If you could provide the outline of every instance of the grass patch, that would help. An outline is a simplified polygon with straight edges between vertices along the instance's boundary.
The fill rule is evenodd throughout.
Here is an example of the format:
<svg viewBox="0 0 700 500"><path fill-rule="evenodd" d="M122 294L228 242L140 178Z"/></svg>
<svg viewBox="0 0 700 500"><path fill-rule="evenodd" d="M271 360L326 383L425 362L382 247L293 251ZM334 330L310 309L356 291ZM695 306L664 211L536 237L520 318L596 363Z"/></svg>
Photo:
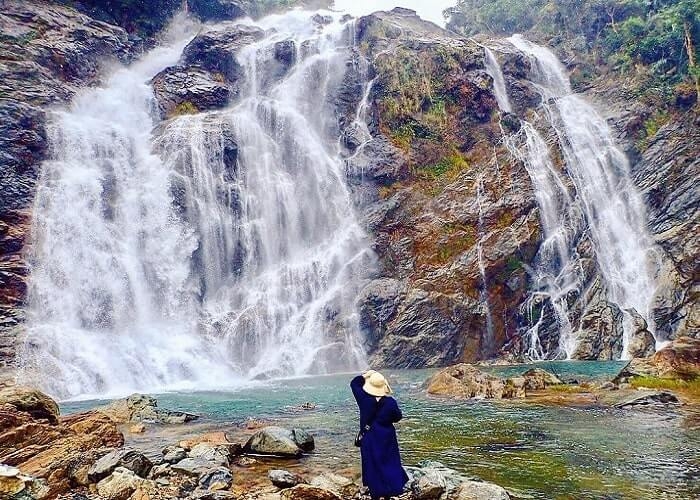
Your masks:
<svg viewBox="0 0 700 500"><path fill-rule="evenodd" d="M650 376L638 376L632 378L629 383L635 388L664 389L681 392L696 398L700 398L700 378L696 378L688 381L677 379L668 379Z"/></svg>
<svg viewBox="0 0 700 500"><path fill-rule="evenodd" d="M187 114L195 114L199 112L198 108L192 102L188 101L184 101L178 104L171 113L170 116L173 117L179 116Z"/></svg>
<svg viewBox="0 0 700 500"><path fill-rule="evenodd" d="M589 392L588 388L581 385L571 384L556 384L556 385L547 386L547 390L552 392L559 393L573 394L578 393L584 393Z"/></svg>

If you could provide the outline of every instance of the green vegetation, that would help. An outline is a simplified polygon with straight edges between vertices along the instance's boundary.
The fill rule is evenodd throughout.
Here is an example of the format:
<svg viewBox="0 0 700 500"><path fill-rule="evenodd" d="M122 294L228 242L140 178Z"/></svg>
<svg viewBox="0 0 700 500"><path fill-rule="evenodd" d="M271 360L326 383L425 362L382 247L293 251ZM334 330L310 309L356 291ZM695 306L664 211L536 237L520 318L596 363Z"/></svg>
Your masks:
<svg viewBox="0 0 700 500"><path fill-rule="evenodd" d="M696 378L688 381L677 379L668 379L650 376L639 376L631 379L630 384L635 388L664 389L672 390L687 394L696 398L700 398L700 378Z"/></svg>
<svg viewBox="0 0 700 500"><path fill-rule="evenodd" d="M184 101L178 104L169 116L172 117L179 116L187 114L195 114L199 112L198 108L192 102L188 101Z"/></svg>
<svg viewBox="0 0 700 500"><path fill-rule="evenodd" d="M657 87L673 88L677 84L692 83L697 96L700 91L700 67L696 48L700 40L700 0L460 0L457 6L444 12L450 29L470 35L481 31L501 35L530 31L548 38L555 44L567 40L587 52L591 58L589 69L576 77L584 80L591 77L602 66L623 74L648 76L649 81L640 84L640 93L665 94Z"/></svg>

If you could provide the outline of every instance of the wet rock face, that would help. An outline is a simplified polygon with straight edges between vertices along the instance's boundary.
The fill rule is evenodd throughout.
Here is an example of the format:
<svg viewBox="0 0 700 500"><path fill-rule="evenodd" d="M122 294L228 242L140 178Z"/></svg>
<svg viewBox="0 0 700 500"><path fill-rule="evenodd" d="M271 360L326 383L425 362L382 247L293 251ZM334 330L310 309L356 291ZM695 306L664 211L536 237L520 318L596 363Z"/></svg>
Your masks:
<svg viewBox="0 0 700 500"><path fill-rule="evenodd" d="M69 101L78 89L98 81L103 65L131 60L136 50L134 42L124 29L95 20L66 5L48 2L28 2L20 0L7 0L2 3L0 22L3 39L0 45L0 157L0 367L13 360L15 340L24 318L22 308L26 294L27 265L22 250L27 240L31 216L30 212L41 161L46 157L48 145L46 136L47 106Z"/></svg>
<svg viewBox="0 0 700 500"><path fill-rule="evenodd" d="M151 83L162 118L169 118L173 116L223 108L238 95L243 71L236 60L235 53L241 48L263 37L263 31L257 28L228 23L197 35L185 48L180 63L176 66L167 68L154 77Z"/></svg>
<svg viewBox="0 0 700 500"><path fill-rule="evenodd" d="M186 68L171 67L161 72L151 82L161 112L161 116L165 118L180 114L192 114L202 111L222 108L226 106L233 95L233 89L225 83L217 80L209 73L197 68L184 69Z"/></svg>
<svg viewBox="0 0 700 500"><path fill-rule="evenodd" d="M383 264L378 277L366 287L359 300L361 322L373 364L396 367L437 366L492 357L518 331L520 320L517 311L527 292L528 280L524 267L535 255L540 233L536 205L527 173L502 147L497 108L490 77L484 71L483 50L475 43L458 37L419 19L410 11L399 9L362 18L357 23L358 44L370 64L368 74L375 78L369 96L367 123L372 137L364 137L349 114L340 117L342 142L348 151L348 177L362 206L364 223L374 238L374 248ZM340 110L348 103L361 100L362 91L356 91L354 72L349 69ZM483 250L479 263L477 248L481 242ZM481 276L481 263L486 279Z"/></svg>
<svg viewBox="0 0 700 500"><path fill-rule="evenodd" d="M668 264L663 266L659 278L659 290L654 312L656 331L664 337L689 336L700 337L700 310L697 306L700 296L700 262L697 257L700 252L700 243L697 235L700 230L700 212L696 209L700 202L700 192L695 184L700 176L700 157L697 153L697 146L700 142L700 120L697 113L690 110L673 119L651 138L647 149L642 153L639 161L633 164L632 171L635 182L642 192L647 209L650 231L665 254L660 256Z"/></svg>

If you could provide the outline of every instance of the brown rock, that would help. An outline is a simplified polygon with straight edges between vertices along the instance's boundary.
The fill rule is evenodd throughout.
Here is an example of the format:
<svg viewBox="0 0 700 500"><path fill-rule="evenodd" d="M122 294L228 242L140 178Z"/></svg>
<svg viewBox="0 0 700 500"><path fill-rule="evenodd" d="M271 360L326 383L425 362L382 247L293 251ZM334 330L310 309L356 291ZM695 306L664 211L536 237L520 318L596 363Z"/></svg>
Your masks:
<svg viewBox="0 0 700 500"><path fill-rule="evenodd" d="M500 399L503 397L505 384L503 380L480 371L472 365L463 363L443 369L428 380L427 385L427 391L429 394L455 397L460 398L467 398L482 397Z"/></svg>
<svg viewBox="0 0 700 500"><path fill-rule="evenodd" d="M30 388L18 386L10 386L0 390L0 405L4 404L8 404L20 411L28 414L35 419L45 419L54 424L58 422L59 410L58 405L51 398L37 390Z"/></svg>
<svg viewBox="0 0 700 500"><path fill-rule="evenodd" d="M656 368L659 376L667 378L677 378L689 379L700 377L700 339L688 337L679 337L673 341L668 345L655 353L651 360L652 365Z"/></svg>
<svg viewBox="0 0 700 500"><path fill-rule="evenodd" d="M45 409L51 409L53 401L43 394L35 392L31 400L43 402L38 407L34 405L26 407L28 411L20 411L17 407L7 403L0 405L0 462L19 467L24 473L46 480L47 495L52 496L66 491L76 485L87 485L87 469L110 448L123 446L123 437L112 420L107 416L99 412L90 412L64 417L54 423L45 418L35 418L29 411L45 417Z"/></svg>
<svg viewBox="0 0 700 500"><path fill-rule="evenodd" d="M281 500L341 500L340 496L333 492L325 489L304 484L300 484L291 488L283 490L280 494Z"/></svg>
<svg viewBox="0 0 700 500"><path fill-rule="evenodd" d="M551 385L559 385L563 383L559 378L549 372L539 368L532 368L524 373L522 376L525 380L525 388L527 391L538 390L542 390Z"/></svg>

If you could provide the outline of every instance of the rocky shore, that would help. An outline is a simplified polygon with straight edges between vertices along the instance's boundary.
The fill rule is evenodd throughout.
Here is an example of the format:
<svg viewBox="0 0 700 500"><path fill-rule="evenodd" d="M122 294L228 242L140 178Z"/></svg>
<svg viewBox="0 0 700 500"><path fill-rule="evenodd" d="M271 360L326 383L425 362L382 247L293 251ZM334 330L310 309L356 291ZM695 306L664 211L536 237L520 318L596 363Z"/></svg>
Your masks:
<svg viewBox="0 0 700 500"><path fill-rule="evenodd" d="M289 424L251 418L239 424L205 424L198 415L163 408L150 396L136 394L90 411L62 416L55 401L37 390L7 384L0 389L0 489L3 499L97 499L122 500L191 499L330 499L365 499L356 457L341 450L330 451L342 457L335 467L307 461L320 450L312 433ZM609 408L616 411L673 411L681 405L700 405L700 340L681 337L649 358L632 360L613 380L590 383L564 380L541 368L531 368L521 375L503 379L486 373L487 367L462 364L443 369L430 377L423 389L433 397L463 399L512 399L522 404ZM434 461L425 460L407 468L411 479L402 498L408 500L505 499L518 497L493 483L479 481ZM310 402L295 409L300 414L316 409Z"/></svg>
<svg viewBox="0 0 700 500"><path fill-rule="evenodd" d="M285 469L296 464L315 449L314 437L302 429L249 423L248 428L254 432L245 443L235 442L226 431L209 432L171 443L164 442L159 454L126 444L123 432L139 434L148 426L174 426L197 420L195 415L161 409L153 398L136 394L92 411L66 416L59 415L58 406L51 398L33 389L7 385L0 393L0 498L22 500L59 498L64 499L146 500L167 499L220 500L224 499L307 500L367 499L356 473L349 477L330 470L307 470L301 473ZM475 481L437 462L422 462L416 467L406 467L411 479L402 498L419 500L442 499L509 499L507 491L492 483Z"/></svg>

